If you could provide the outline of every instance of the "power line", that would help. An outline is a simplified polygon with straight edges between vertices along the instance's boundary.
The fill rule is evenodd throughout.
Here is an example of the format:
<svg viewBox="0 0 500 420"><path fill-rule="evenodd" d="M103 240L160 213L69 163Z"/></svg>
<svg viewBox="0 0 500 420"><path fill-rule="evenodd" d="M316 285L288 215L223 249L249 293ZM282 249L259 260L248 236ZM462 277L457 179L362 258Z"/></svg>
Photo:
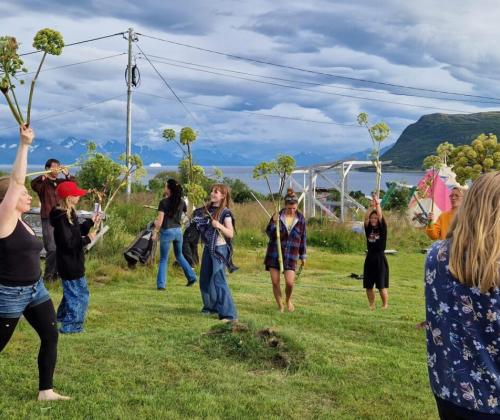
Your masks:
<svg viewBox="0 0 500 420"><path fill-rule="evenodd" d="M118 53L120 54L116 54L104 57L97 58L68 64L54 67L46 68L42 69L40 72L50 71L55 70L57 70L65 68L93 62L101 61L125 55L127 53ZM23 73L23 74L28 75L36 73L36 71L32 71L34 72Z"/></svg>
<svg viewBox="0 0 500 420"><path fill-rule="evenodd" d="M500 101L500 98L477 95L430 89L392 83L376 81L367 79L358 78L335 74L311 70L288 65L285 65L263 60L227 53L183 43L173 41L140 33L137 33L137 35L171 44L211 53L237 59L293 70L313 74L353 81L373 84L399 88L418 91L430 92L451 95L462 96L482 99L486 99Z"/></svg>
<svg viewBox="0 0 500 420"><path fill-rule="evenodd" d="M91 103L78 107L58 112L50 114L44 115L36 119L32 119L32 122L36 122L57 117L63 115L74 112L91 107L97 105L125 96L125 94L121 94L116 96L115 96L95 102ZM9 129L18 128L20 125L14 125L8 126L0 127L0 131Z"/></svg>
<svg viewBox="0 0 500 420"><path fill-rule="evenodd" d="M89 39L84 40L68 44L65 44L64 48L72 46L95 41L109 38L114 37L119 35L123 35L127 32L126 31L117 33ZM28 53L19 54L19 56L23 56L35 54L43 52L40 50L35 50L37 51L26 52Z"/></svg>
<svg viewBox="0 0 500 420"><path fill-rule="evenodd" d="M198 127L201 132L201 125L195 116L188 108L178 95L177 95L173 89L170 85L154 65L147 55L146 55L138 44L137 45L136 43L137 47L160 78L171 92L184 109L188 114L194 121L198 126ZM207 135L207 139L213 142L213 140L211 140Z"/></svg>
<svg viewBox="0 0 500 420"><path fill-rule="evenodd" d="M353 128L365 128L358 125L352 124L346 124L334 122L330 122L293 117L271 114L257 112L246 110L237 110L220 107L215 106L191 101L184 100L184 103L225 111L230 112L240 112L261 117L269 117L273 118L289 120L312 123L328 125L335 125L348 127ZM155 94L140 92L135 93L146 96L155 97L171 101L175 100L174 99Z"/></svg>
<svg viewBox="0 0 500 420"><path fill-rule="evenodd" d="M282 84L280 83L263 81L239 76L224 74L207 70L203 70L198 68L163 62L158 60L151 60L158 63L176 67L184 68L205 73L211 74L243 80L251 81L256 83L281 87L315 93L315 94L319 93L332 96L337 96L374 102L393 104L416 108L435 110L452 112L463 113L468 113L468 111L433 106L419 105L387 100L374 98L370 98L359 96L316 90L301 87Z"/></svg>
<svg viewBox="0 0 500 420"><path fill-rule="evenodd" d="M500 102L475 100L471 99L449 98L443 98L434 96L410 94L398 92L386 91L379 91L371 89L356 88L332 84L326 85L322 83L306 81L289 79L258 74L241 71L225 68L209 66L201 64L183 61L155 55L147 53L151 57L172 62L204 68L222 71L244 75L264 78L265 79L289 82L321 87L332 87L344 90L372 93L384 93L397 96L401 96L423 98L436 100L453 101L471 103L493 104L500 105Z"/></svg>

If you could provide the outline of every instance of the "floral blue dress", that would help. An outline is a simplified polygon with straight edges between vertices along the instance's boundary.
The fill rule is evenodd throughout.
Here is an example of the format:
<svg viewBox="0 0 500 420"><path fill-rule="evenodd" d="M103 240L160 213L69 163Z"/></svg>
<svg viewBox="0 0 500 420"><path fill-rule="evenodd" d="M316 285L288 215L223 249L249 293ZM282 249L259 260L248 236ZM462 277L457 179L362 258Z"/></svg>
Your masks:
<svg viewBox="0 0 500 420"><path fill-rule="evenodd" d="M437 397L467 409L492 414L500 414L500 290L496 288L486 293L481 294L479 289L469 287L458 282L448 271L450 240L436 242L432 247L427 257L425 271L425 291L426 307L428 371L432 390Z"/></svg>

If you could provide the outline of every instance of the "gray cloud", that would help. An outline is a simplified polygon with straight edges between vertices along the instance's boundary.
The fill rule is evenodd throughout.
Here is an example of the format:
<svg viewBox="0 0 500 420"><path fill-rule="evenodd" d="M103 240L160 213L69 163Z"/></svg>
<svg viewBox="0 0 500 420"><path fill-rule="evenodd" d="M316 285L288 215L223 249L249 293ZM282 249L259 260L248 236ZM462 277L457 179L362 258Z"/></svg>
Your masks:
<svg viewBox="0 0 500 420"><path fill-rule="evenodd" d="M447 0L437 5L429 0L416 4L386 0L382 7L367 0L293 2L258 0L246 3L224 0L209 2L189 0L177 4L155 3L149 0L136 3L129 0L76 2L20 0L8 8L2 5L2 32L16 35L24 43L22 51L28 50L34 31L40 25L58 28L69 42L86 39L135 27L139 32L220 51L335 74L399 84L493 96L500 95L495 69L500 60L495 44L496 25L490 25L498 13L494 10L490 19L479 6L470 11ZM307 91L262 84L154 63L178 95L184 99L239 111L245 110L354 125L358 112L367 112L373 122L386 120L392 128L391 142L410 123L435 110L340 96L347 95L472 112L491 109L485 105L389 95L387 87L294 71L235 59L140 37L140 45L147 53L205 65L270 76L324 84L318 87L295 83L311 90ZM142 75L142 84L134 95L133 128L134 141L165 147L158 134L163 127L180 127L189 125L200 131L200 144L210 144L219 147L264 147L268 150L301 150L305 140L312 151L331 146L340 149L362 149L370 146L370 140L357 128L276 119L239 112L230 112L189 104L188 108L196 117L196 122L191 119L145 60L137 59ZM125 84L123 75L127 57L121 57L42 73L36 93L33 114L34 118L54 113L59 113L121 95L113 100L35 123L37 133L55 140L70 136L92 138L100 142L111 138L123 140L125 132ZM50 57L46 68L124 52L127 42L118 37L68 48L60 57ZM11 125L4 103L0 103L0 128ZM30 70L36 68L38 56L25 56ZM370 93L350 91L340 87L371 89ZM148 93L168 97L170 101L139 94ZM15 129L0 131L0 139L5 133L15 134ZM320 90L339 95L321 94Z"/></svg>
<svg viewBox="0 0 500 420"><path fill-rule="evenodd" d="M207 3L194 0L185 0L181 3L171 2L160 2L153 0L143 0L139 1L125 0L118 1L110 0L83 0L75 2L70 2L63 0L16 0L16 7L42 13L49 11L53 14L74 18L90 20L95 16L116 18L168 32L195 35L202 35L209 32L214 21L208 17L213 13L210 7L206 7ZM221 11L216 13L220 15Z"/></svg>

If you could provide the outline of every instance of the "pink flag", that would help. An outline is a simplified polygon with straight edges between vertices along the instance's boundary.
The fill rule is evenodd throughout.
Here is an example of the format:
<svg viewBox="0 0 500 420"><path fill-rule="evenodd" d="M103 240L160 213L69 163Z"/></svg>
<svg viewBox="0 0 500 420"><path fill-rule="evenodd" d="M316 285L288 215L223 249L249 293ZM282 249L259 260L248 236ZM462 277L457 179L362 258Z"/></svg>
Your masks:
<svg viewBox="0 0 500 420"><path fill-rule="evenodd" d="M428 170L417 186L419 197L424 198L434 199L434 206L438 208L440 213L451 209L451 204L449 198L449 191L442 177L440 177L438 171Z"/></svg>

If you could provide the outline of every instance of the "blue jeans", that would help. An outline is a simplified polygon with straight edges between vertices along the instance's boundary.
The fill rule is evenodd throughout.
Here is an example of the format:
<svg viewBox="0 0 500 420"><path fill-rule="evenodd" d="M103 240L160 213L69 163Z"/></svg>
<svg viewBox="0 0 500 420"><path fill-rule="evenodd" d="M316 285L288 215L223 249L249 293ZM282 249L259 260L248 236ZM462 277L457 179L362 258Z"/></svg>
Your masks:
<svg viewBox="0 0 500 420"><path fill-rule="evenodd" d="M160 258L157 276L157 288L161 289L165 289L167 282L168 260L170 245L173 241L174 254L176 259L183 270L185 276L189 283L192 283L196 281L196 275L192 268L182 254L183 236L180 228L171 228L167 229L162 229L160 233Z"/></svg>
<svg viewBox="0 0 500 420"><path fill-rule="evenodd" d="M44 284L42 278L34 284L29 286L15 286L13 287L0 285L0 318L18 318L22 315L26 308L36 306L49 300L50 298L49 294Z"/></svg>
<svg viewBox="0 0 500 420"><path fill-rule="evenodd" d="M232 320L237 319L237 315L231 292L227 283L224 263L211 256L206 245L203 252L200 276L200 288L203 305L202 312L207 313L217 313L220 319L228 319ZM230 253L227 245L217 246L217 251L226 256Z"/></svg>
<svg viewBox="0 0 500 420"><path fill-rule="evenodd" d="M60 304L57 310L57 321L62 324L59 330L62 333L78 333L83 331L83 326L89 302L89 291L87 285L86 277L82 277L74 280L62 280L63 292L63 296Z"/></svg>

